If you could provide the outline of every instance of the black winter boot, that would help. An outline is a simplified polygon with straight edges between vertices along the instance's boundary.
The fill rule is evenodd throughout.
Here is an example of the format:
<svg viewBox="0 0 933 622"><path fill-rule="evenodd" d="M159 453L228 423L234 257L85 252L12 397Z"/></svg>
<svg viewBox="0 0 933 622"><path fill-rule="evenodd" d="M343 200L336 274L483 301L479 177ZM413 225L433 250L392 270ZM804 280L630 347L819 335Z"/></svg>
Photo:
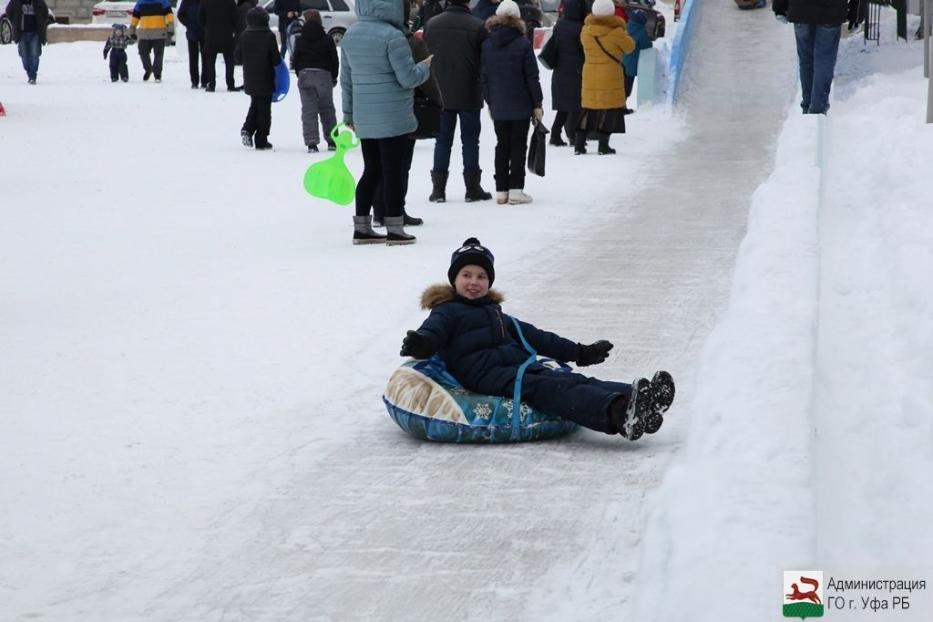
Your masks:
<svg viewBox="0 0 933 622"><path fill-rule="evenodd" d="M663 416L671 406L674 399L675 391L675 385L671 374L665 371L658 371L654 375L650 383L651 391L651 403L650 408L645 420L645 432L652 434L657 432L663 424Z"/></svg>
<svg viewBox="0 0 933 622"><path fill-rule="evenodd" d="M632 392L628 399L621 397L614 400L609 407L610 427L629 440L634 441L640 438L645 433L645 419L650 410L653 395L649 381L644 378L638 378L632 384Z"/></svg>
<svg viewBox="0 0 933 622"><path fill-rule="evenodd" d="M418 226L423 225L423 219L417 217L411 216L403 210L403 222L404 226Z"/></svg>
<svg viewBox="0 0 933 622"><path fill-rule="evenodd" d="M586 131L577 130L574 134L574 155L582 155L587 153L586 144Z"/></svg>
<svg viewBox="0 0 933 622"><path fill-rule="evenodd" d="M609 146L609 135L605 134L600 134L598 140L598 153L601 155L609 155L616 154L616 150Z"/></svg>
<svg viewBox="0 0 933 622"><path fill-rule="evenodd" d="M428 201L441 203L446 202L446 186L449 174L449 172L443 172L431 171L431 178L433 186L432 192Z"/></svg>
<svg viewBox="0 0 933 622"><path fill-rule="evenodd" d="M482 170L477 169L463 172L463 175L466 189L465 198L466 202L483 201L492 199L492 195L481 187L481 180Z"/></svg>
<svg viewBox="0 0 933 622"><path fill-rule="evenodd" d="M376 233L371 227L372 217L368 215L364 216L353 216L354 228L353 245L385 243L386 236Z"/></svg>
<svg viewBox="0 0 933 622"><path fill-rule="evenodd" d="M404 216L386 217L384 220L387 230L386 245L404 245L416 243L416 237L408 234L404 230Z"/></svg>

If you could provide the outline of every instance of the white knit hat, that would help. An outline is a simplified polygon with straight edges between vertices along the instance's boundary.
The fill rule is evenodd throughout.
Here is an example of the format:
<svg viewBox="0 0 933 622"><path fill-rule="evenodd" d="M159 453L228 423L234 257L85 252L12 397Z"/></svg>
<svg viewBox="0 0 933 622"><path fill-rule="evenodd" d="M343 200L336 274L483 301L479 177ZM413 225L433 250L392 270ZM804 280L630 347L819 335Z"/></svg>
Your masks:
<svg viewBox="0 0 933 622"><path fill-rule="evenodd" d="M612 0L594 0L591 11L594 16L610 16L615 14L615 5Z"/></svg>
<svg viewBox="0 0 933 622"><path fill-rule="evenodd" d="M496 16L511 16L519 19L521 16L520 10L518 4L513 0L502 0L499 5L496 11ZM611 3L611 0L605 0L607 1Z"/></svg>

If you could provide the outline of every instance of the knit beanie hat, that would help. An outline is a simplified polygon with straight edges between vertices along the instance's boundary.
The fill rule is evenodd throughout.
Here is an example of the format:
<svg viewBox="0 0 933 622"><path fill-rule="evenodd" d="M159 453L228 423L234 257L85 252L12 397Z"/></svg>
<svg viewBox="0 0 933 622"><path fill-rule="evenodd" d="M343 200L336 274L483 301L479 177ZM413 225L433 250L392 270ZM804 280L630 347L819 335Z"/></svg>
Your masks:
<svg viewBox="0 0 933 622"><path fill-rule="evenodd" d="M509 16L517 18L521 17L520 9L517 3L513 0L502 0L496 10L496 16Z"/></svg>
<svg viewBox="0 0 933 622"><path fill-rule="evenodd" d="M615 5L612 0L594 0L591 11L594 16L612 16L615 12Z"/></svg>
<svg viewBox="0 0 933 622"><path fill-rule="evenodd" d="M247 25L259 28L266 26L267 27L269 23L269 16L267 12L263 7L256 6L248 9L246 16L246 21Z"/></svg>
<svg viewBox="0 0 933 622"><path fill-rule="evenodd" d="M486 272L491 286L495 278L494 265L494 256L490 250L481 245L480 241L474 237L470 237L463 242L462 246L452 253L450 267L448 271L448 278L451 285L453 285L458 274L463 267L469 265L476 265L483 268ZM503 0L503 3L508 2L515 3L511 0Z"/></svg>

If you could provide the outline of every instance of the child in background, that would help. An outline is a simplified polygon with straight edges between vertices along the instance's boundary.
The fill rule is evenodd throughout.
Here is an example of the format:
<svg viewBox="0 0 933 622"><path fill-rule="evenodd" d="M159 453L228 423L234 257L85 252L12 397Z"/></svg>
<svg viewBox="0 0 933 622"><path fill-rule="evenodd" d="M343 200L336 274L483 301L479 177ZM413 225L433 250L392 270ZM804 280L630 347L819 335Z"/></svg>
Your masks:
<svg viewBox="0 0 933 622"><path fill-rule="evenodd" d="M110 56L109 63L111 82L117 82L118 78L124 82L128 82L128 69L126 47L132 43L126 31L126 25L116 23L112 25L112 31L105 44L103 52L104 59L107 59L109 52Z"/></svg>
<svg viewBox="0 0 933 622"><path fill-rule="evenodd" d="M475 238L468 238L452 255L447 275L450 284L430 286L422 295L422 307L430 310L430 314L417 331L408 331L401 348L400 355L423 359L439 354L450 373L467 390L492 396L512 397L520 368L532 353L521 344L526 342L538 354L564 362L573 361L579 366L598 364L606 360L613 344L603 340L587 345L576 343L503 314L500 304L504 299L500 293L490 289L495 277L493 254ZM619 434L633 442L646 433L657 433L663 422L663 416L673 403L675 388L671 374L659 370L651 380L637 377L632 384L605 381L575 373L554 371L535 361L528 366L520 383L521 399L537 410L607 434Z"/></svg>
<svg viewBox="0 0 933 622"><path fill-rule="evenodd" d="M269 14L259 6L249 9L246 15L247 27L238 40L234 54L235 59L243 65L244 90L251 100L250 107L241 130L241 140L243 145L260 151L273 149L268 140L271 124L271 109L272 97L275 91L275 68L281 62L281 58L275 36L269 28Z"/></svg>
<svg viewBox="0 0 933 622"><path fill-rule="evenodd" d="M301 21L295 21L288 27L291 31L296 24L301 24L299 36L294 40L292 66L296 74L301 101L301 112L304 142L309 153L317 153L320 136L318 128L318 118L323 126L323 135L330 152L335 149L329 134L336 124L336 114L333 99L333 88L337 83L339 72L339 59L336 46L332 38L324 30L320 14L317 10L309 9L304 12Z"/></svg>
<svg viewBox="0 0 933 622"><path fill-rule="evenodd" d="M630 8L627 29L629 35L634 40L636 45L634 50L623 57L625 95L627 99L631 97L637 73L638 64L641 50L653 47L653 43L649 37L646 26L647 22L647 16L645 10ZM627 106L623 109L627 115L634 112Z"/></svg>

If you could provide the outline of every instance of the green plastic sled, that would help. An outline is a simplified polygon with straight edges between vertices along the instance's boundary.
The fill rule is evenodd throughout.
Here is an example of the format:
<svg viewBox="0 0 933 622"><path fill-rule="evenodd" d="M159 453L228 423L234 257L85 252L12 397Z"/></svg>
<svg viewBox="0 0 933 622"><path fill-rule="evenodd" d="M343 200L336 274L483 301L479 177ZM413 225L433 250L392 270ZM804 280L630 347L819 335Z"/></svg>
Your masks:
<svg viewBox="0 0 933 622"><path fill-rule="evenodd" d="M336 152L331 158L312 164L306 171L303 182L305 190L312 196L322 198L341 205L347 205L353 202L355 197L356 181L344 161L345 155L348 150L358 147L360 143L353 130L342 123L334 127L330 134L333 142L336 146Z"/></svg>

